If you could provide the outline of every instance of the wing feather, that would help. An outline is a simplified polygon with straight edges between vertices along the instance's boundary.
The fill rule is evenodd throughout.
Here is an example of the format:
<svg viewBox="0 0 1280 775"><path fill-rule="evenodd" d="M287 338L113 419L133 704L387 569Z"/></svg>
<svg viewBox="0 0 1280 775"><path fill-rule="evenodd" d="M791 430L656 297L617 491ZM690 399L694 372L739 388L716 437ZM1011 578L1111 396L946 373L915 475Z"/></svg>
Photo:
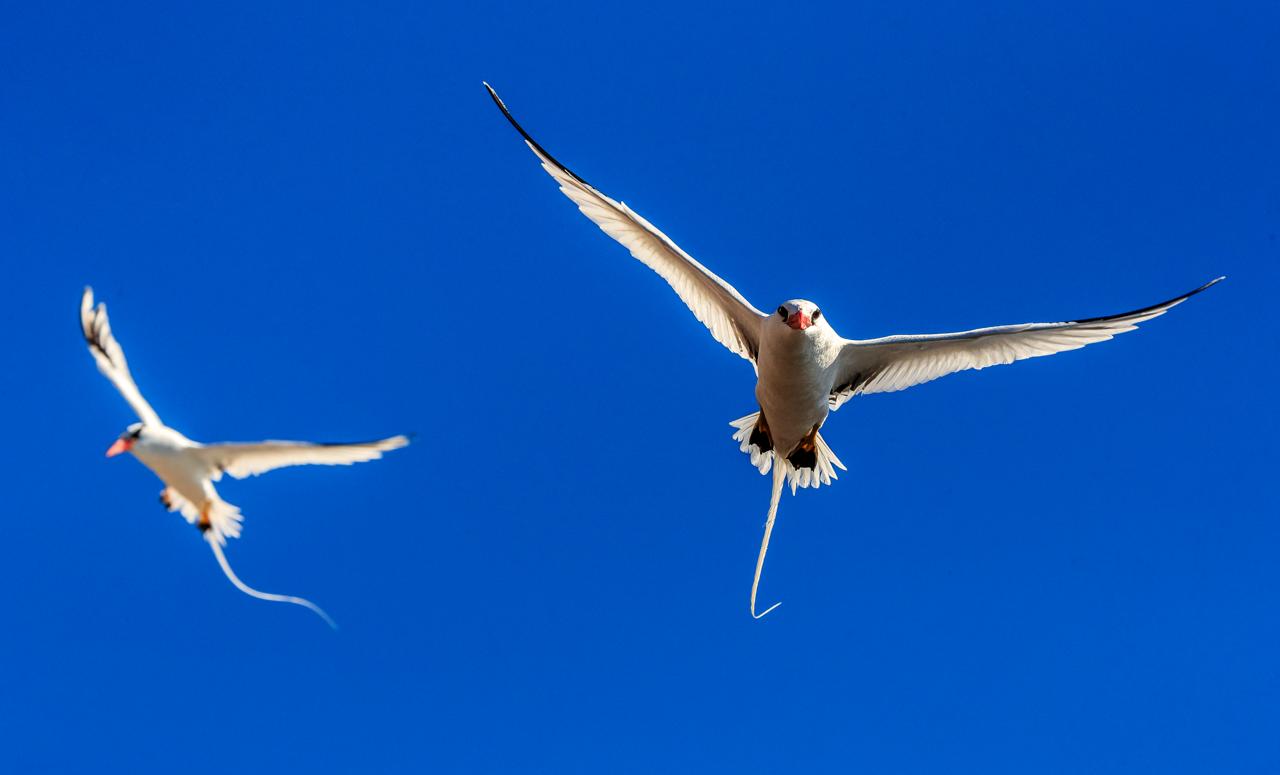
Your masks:
<svg viewBox="0 0 1280 775"><path fill-rule="evenodd" d="M195 450L210 466L215 481L224 473L238 479L254 476L283 467L302 465L347 465L379 459L384 452L405 447L410 442L406 436L400 435L384 439L365 442L330 444L290 441L267 441L252 443L226 443L205 445Z"/></svg>
<svg viewBox="0 0 1280 775"><path fill-rule="evenodd" d="M690 256L649 222L624 204L603 194L559 162L539 145L515 120L495 91L486 83L490 96L540 160L544 169L555 179L563 193L604 232L627 248L634 257L653 270L669 284L698 320L704 324L716 340L733 352L754 363L759 347L760 324L765 317L734 288Z"/></svg>
<svg viewBox="0 0 1280 775"><path fill-rule="evenodd" d="M948 334L893 336L869 340L847 340L837 360L837 376L829 402L834 410L856 394L892 392L927 382L958 371L976 369L1077 349L1135 329L1139 324L1164 314L1169 309L1225 279L1220 277L1192 291L1164 302L1122 314L1057 323L1038 323L993 327Z"/></svg>
<svg viewBox="0 0 1280 775"><path fill-rule="evenodd" d="M80 313L82 333L100 371L112 382L145 425L162 426L163 424L155 411L142 395L130 373L122 348L112 334L105 303L99 303L95 309L92 288L86 287L82 297Z"/></svg>

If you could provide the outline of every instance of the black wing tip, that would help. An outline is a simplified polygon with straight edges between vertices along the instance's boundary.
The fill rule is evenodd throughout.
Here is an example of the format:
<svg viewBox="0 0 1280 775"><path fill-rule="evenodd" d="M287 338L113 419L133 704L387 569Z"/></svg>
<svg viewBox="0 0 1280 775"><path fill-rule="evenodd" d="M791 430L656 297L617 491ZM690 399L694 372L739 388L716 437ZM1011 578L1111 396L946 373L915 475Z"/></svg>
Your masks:
<svg viewBox="0 0 1280 775"><path fill-rule="evenodd" d="M1203 291L1225 280L1227 278L1226 274L1213 279L1186 295L1188 297L1194 295Z"/></svg>
<svg viewBox="0 0 1280 775"><path fill-rule="evenodd" d="M401 448L409 445L417 434L411 433L409 434L399 434L389 437L368 440L340 442L310 442L311 446L320 447L375 447L392 441L401 440L405 442L398 447L391 448L394 449Z"/></svg>
<svg viewBox="0 0 1280 775"><path fill-rule="evenodd" d="M532 143L534 142L532 139L516 120L494 88L487 81L481 81L494 103L517 131L527 140Z"/></svg>
<svg viewBox="0 0 1280 775"><path fill-rule="evenodd" d="M1226 275L1222 275L1215 278L1171 301L1166 303L1168 304L1181 302L1210 288L1226 279Z"/></svg>
<svg viewBox="0 0 1280 775"><path fill-rule="evenodd" d="M537 142L518 122L494 89L488 82L482 81L490 96L496 105L512 126L540 157L554 165L580 183L589 186L584 180L557 159Z"/></svg>
<svg viewBox="0 0 1280 775"><path fill-rule="evenodd" d="M1195 295L1200 293L1226 279L1225 275L1216 278L1184 294L1162 302L1120 314L1081 319L1073 322L1078 324L1087 323L1094 323L1102 321L1107 321L1144 314L1156 310L1165 309L1181 303Z"/></svg>

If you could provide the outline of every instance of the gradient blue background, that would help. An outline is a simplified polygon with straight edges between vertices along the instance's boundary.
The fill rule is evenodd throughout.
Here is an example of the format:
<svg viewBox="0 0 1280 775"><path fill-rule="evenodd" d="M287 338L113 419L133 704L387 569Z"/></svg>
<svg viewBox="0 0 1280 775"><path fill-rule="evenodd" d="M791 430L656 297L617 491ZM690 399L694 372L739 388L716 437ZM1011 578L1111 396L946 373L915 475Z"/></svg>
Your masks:
<svg viewBox="0 0 1280 775"><path fill-rule="evenodd" d="M1280 762L1280 512L1275 491L1280 201L1280 8L1259 4L1006 4L812 5L558 4L555 11L473 2L452 11L415 4L219 4L194 13L153 5L8 4L0 30L0 251L4 264L4 541L0 545L0 769L9 772L1276 772ZM829 421L825 436L851 469L834 487L784 500L761 596L785 605L761 623L747 617L747 595L769 489L731 442L728 421L754 409L750 367L714 344L664 284L573 210L490 103L480 80L490 80L534 135L596 186L630 203L764 309L797 295L817 300L843 335L862 337L1115 313L1164 299L1225 273L1229 281L1131 335L1081 351L854 401ZM414 430L417 444L380 462L347 469L293 469L220 487L248 518L228 556L251 585L313 597L342 624L336 635L305 610L247 600L227 585L195 531L156 503L159 482L135 461L101 456L132 415L94 367L77 333L76 308L86 282L107 302L137 378L163 418L196 439L353 439Z"/></svg>

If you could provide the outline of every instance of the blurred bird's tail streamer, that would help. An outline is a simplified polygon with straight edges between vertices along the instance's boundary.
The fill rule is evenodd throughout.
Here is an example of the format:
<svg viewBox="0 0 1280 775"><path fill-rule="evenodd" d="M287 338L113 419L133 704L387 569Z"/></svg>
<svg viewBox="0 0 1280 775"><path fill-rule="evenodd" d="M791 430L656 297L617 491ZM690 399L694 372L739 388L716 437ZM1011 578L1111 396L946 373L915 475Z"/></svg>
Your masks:
<svg viewBox="0 0 1280 775"><path fill-rule="evenodd" d="M290 603L307 608L318 615L332 628L336 631L337 625L325 611L313 603L300 597L262 592L251 588L239 579L230 566L218 541L209 533L208 542L221 568L226 576L234 586L245 594L258 599L268 601Z"/></svg>

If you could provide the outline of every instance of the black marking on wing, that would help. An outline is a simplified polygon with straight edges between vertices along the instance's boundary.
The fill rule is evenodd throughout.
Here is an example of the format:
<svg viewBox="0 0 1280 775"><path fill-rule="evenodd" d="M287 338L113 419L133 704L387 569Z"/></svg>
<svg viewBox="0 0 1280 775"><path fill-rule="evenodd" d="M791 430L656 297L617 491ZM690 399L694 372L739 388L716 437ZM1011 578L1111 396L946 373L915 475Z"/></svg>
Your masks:
<svg viewBox="0 0 1280 775"><path fill-rule="evenodd" d="M849 398L856 394L879 374L879 369L865 372L856 372L851 379L843 384L833 388L829 397L829 405L834 408L843 399Z"/></svg>
<svg viewBox="0 0 1280 775"><path fill-rule="evenodd" d="M1081 319L1073 322L1077 324L1085 324L1099 322L1105 322L1143 314L1181 302L1209 288L1225 279L1225 276L1221 276L1191 291L1163 302L1128 312L1098 317Z"/></svg>
<svg viewBox="0 0 1280 775"><path fill-rule="evenodd" d="M352 442L304 442L299 446L332 447L371 447L388 441L388 439L376 439L374 440Z"/></svg>
<svg viewBox="0 0 1280 775"><path fill-rule="evenodd" d="M1061 324L1055 327L1064 328L1079 327L1090 328L1092 324L1107 324L1165 309L1204 291L1226 278L1222 276L1214 279L1191 291L1168 300L1124 313L1081 319ZM882 372L882 368L855 373L851 379L833 389L829 397L829 403L832 408L859 393ZM963 341L965 337L945 337L932 340L928 342ZM975 340L982 336L981 335L970 337Z"/></svg>
<svg viewBox="0 0 1280 775"><path fill-rule="evenodd" d="M493 88L486 82L482 82L494 102L512 126L530 146L552 164L578 182L588 191L604 200L605 205L617 211L619 216L630 220L636 228L642 230L674 253L683 252L662 234L655 233L654 229L635 220L608 197L560 161L536 141L517 121ZM751 337L739 325L732 315L726 314L725 318L753 363L758 360L758 342L753 342ZM735 349L727 343L721 343L733 350Z"/></svg>
<svg viewBox="0 0 1280 775"><path fill-rule="evenodd" d="M522 137L540 153L562 170L581 183L594 191L594 187L563 164L537 142L516 120L493 88L487 82L483 84L493 100L510 123Z"/></svg>
<svg viewBox="0 0 1280 775"><path fill-rule="evenodd" d="M88 318L82 321L82 334L87 344L94 353L100 355L116 369L120 369L120 364L116 363L103 345L100 336L100 328L99 323L101 316L100 307L91 308Z"/></svg>

